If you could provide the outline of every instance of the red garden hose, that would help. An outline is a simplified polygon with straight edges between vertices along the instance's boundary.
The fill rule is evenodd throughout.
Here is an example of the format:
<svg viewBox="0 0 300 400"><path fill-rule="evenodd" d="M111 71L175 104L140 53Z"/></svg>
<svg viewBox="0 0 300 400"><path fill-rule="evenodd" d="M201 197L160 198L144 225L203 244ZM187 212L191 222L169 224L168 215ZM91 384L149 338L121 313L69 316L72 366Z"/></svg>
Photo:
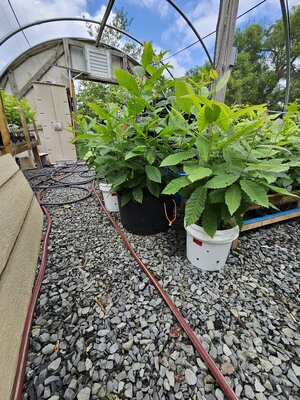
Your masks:
<svg viewBox="0 0 300 400"><path fill-rule="evenodd" d="M195 334L182 315L169 296L139 257L125 236L118 224L106 208L97 192L93 182L93 192L99 202L100 205L108 217L130 252L141 268L148 277L150 281L155 287L186 333L194 346L197 350L225 394L229 400L237 400L237 397L212 359L202 345Z"/></svg>
<svg viewBox="0 0 300 400"><path fill-rule="evenodd" d="M32 321L36 303L45 271L47 261L48 249L48 245L49 237L51 229L51 217L49 212L47 208L41 206L44 213L46 217L47 223L46 233L45 234L42 252L42 256L39 273L35 283L29 307L27 313L24 326L20 349L19 357L11 395L11 400L22 400L23 396L23 387L25 375L28 350L29 345ZM38 192L37 197L38 201L40 202L39 194Z"/></svg>
<svg viewBox="0 0 300 400"><path fill-rule="evenodd" d="M148 277L150 281L155 287L184 330L194 346L197 350L225 394L229 400L237 400L237 397L214 362L201 344L197 337L171 299L150 271L141 260L125 236L118 224L106 208L98 194L93 183L93 192L100 205L108 217L130 252L141 268ZM50 214L47 208L41 206L47 221L47 225L42 252L42 256L39 273L34 287L31 300L25 321L17 368L12 390L11 400L22 400L23 394L23 389L30 336L32 320L37 299L45 271L47 261L49 236L51 229L51 219ZM40 201L38 193L37 198Z"/></svg>

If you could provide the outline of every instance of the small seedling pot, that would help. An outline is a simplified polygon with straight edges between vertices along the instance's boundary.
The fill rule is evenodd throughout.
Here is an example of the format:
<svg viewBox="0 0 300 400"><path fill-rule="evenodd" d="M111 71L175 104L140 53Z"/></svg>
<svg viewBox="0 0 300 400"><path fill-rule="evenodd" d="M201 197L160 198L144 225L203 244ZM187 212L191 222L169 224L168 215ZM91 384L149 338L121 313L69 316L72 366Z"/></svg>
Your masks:
<svg viewBox="0 0 300 400"><path fill-rule="evenodd" d="M102 192L104 200L105 206L109 212L119 212L119 207L117 193L115 192L111 192L112 185L102 182L100 182L99 187L99 188Z"/></svg>
<svg viewBox="0 0 300 400"><path fill-rule="evenodd" d="M187 234L187 258L194 266L201 270L216 271L223 268L227 259L232 241L238 237L239 233L239 226L224 230L217 230L213 238L212 238L206 233L202 227L192 223L192 225L185 227Z"/></svg>

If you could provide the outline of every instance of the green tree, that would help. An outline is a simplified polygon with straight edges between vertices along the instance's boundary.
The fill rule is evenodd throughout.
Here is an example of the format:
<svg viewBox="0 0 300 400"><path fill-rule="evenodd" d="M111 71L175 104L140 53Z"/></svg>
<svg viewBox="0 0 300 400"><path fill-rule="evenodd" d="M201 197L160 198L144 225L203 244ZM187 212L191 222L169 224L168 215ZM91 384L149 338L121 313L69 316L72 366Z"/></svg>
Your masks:
<svg viewBox="0 0 300 400"><path fill-rule="evenodd" d="M128 93L123 89L116 85L87 81L81 81L77 95L77 103L78 113L83 115L84 117L88 116L92 118L98 117L94 112L87 104L92 102L97 104L102 107L107 103L113 103L126 104L128 97Z"/></svg>
<svg viewBox="0 0 300 400"><path fill-rule="evenodd" d="M237 104L246 103L251 104L268 103L271 108L279 109L284 97L284 88L286 73L286 60L284 42L284 30L282 20L280 19L269 28L265 28L259 24L254 24L250 25L244 30L239 29L236 31L234 44L237 48L238 53L236 65L234 67L231 78L228 85L226 97L226 102L230 104L239 103ZM292 47L291 50L291 64L292 68L291 81L290 102L300 98L300 84L299 80L300 76L299 62L300 48L300 5L293 8L290 18L291 24Z"/></svg>

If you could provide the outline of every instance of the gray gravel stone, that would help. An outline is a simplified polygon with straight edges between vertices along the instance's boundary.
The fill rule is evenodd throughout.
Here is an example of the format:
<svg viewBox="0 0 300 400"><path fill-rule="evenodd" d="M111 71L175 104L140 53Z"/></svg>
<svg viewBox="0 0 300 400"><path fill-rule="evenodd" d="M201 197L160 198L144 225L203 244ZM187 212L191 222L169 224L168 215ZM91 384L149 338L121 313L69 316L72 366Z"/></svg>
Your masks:
<svg viewBox="0 0 300 400"><path fill-rule="evenodd" d="M255 389L255 391L258 392L264 392L266 390L264 386L260 383L259 379L256 378L255 381L255 385L254 383Z"/></svg>
<svg viewBox="0 0 300 400"><path fill-rule="evenodd" d="M127 398L132 398L133 396L133 391L132 384L127 384L126 387L126 389L124 393Z"/></svg>
<svg viewBox="0 0 300 400"><path fill-rule="evenodd" d="M55 345L50 344L46 345L46 346L42 348L42 353L48 355L52 354L54 351L54 346Z"/></svg>
<svg viewBox="0 0 300 400"><path fill-rule="evenodd" d="M86 388L81 389L79 393L77 395L77 399L80 400L89 400L90 398L91 389L88 387L84 387Z"/></svg>
<svg viewBox="0 0 300 400"><path fill-rule="evenodd" d="M195 385L197 383L197 379L196 375L193 370L189 369L186 369L185 372L185 379L188 385Z"/></svg>
<svg viewBox="0 0 300 400"><path fill-rule="evenodd" d="M121 323L121 319L119 317L115 317L110 320L112 324L117 324L117 325Z"/></svg>
<svg viewBox="0 0 300 400"><path fill-rule="evenodd" d="M297 365L293 363L292 362L292 366L291 364L293 370L295 371L293 372L297 375L295 376L300 376L300 366Z"/></svg>
<svg viewBox="0 0 300 400"><path fill-rule="evenodd" d="M116 353L118 351L119 347L117 343L113 344L109 349L109 353L112 354Z"/></svg>
<svg viewBox="0 0 300 400"><path fill-rule="evenodd" d="M86 369L86 365L84 361L80 361L79 363L78 361L77 369L79 373L81 373L85 371Z"/></svg>
<svg viewBox="0 0 300 400"><path fill-rule="evenodd" d="M50 338L50 334L48 333L43 333L43 334L39 336L39 338L40 342L45 343L49 342Z"/></svg>
<svg viewBox="0 0 300 400"><path fill-rule="evenodd" d="M133 344L133 339L130 340L124 343L123 344L122 346L124 350L128 351L132 348Z"/></svg>
<svg viewBox="0 0 300 400"><path fill-rule="evenodd" d="M59 367L61 363L62 359L60 358L58 358L56 359L49 364L47 369L50 371L56 371Z"/></svg>
<svg viewBox="0 0 300 400"><path fill-rule="evenodd" d="M252 400L253 399L255 398L255 395L251 387L252 386L246 385L245 384L244 390L244 394L247 398Z"/></svg>
<svg viewBox="0 0 300 400"><path fill-rule="evenodd" d="M279 366L276 366L272 368L272 371L275 376L280 376L282 374L282 370L281 369Z"/></svg>
<svg viewBox="0 0 300 400"><path fill-rule="evenodd" d="M300 387L300 382L298 378L296 376L293 370L289 368L287 376L289 380L293 382L296 386Z"/></svg>
<svg viewBox="0 0 300 400"><path fill-rule="evenodd" d="M73 378L70 382L68 388L69 388L74 391L76 390L77 386L77 379L75 379Z"/></svg>
<svg viewBox="0 0 300 400"><path fill-rule="evenodd" d="M74 399L75 393L74 391L69 388L68 387L64 393L64 400L70 400Z"/></svg>

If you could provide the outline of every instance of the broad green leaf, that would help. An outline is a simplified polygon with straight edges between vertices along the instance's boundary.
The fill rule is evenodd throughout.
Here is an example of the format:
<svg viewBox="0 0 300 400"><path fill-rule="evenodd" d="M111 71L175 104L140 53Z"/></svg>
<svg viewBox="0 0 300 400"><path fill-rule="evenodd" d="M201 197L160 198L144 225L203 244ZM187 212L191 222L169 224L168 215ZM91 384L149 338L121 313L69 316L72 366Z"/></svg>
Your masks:
<svg viewBox="0 0 300 400"><path fill-rule="evenodd" d="M152 63L153 57L153 50L152 43L150 42L144 42L144 49L142 55L142 66L146 71L147 66Z"/></svg>
<svg viewBox="0 0 300 400"><path fill-rule="evenodd" d="M235 142L242 137L250 134L257 133L257 129L261 126L262 123L261 120L257 120L259 121L252 121L245 123L241 124L241 128L239 129L237 128L233 136L230 136L227 140L220 142L220 143L219 147L222 148L233 142Z"/></svg>
<svg viewBox="0 0 300 400"><path fill-rule="evenodd" d="M135 188L132 192L132 196L135 201L139 203L142 203L143 199L143 193L142 189L138 188Z"/></svg>
<svg viewBox="0 0 300 400"><path fill-rule="evenodd" d="M267 189L263 186L256 183L250 180L241 179L240 181L240 185L242 189L249 197L254 203L260 205L264 207L268 207L269 203L267 193Z"/></svg>
<svg viewBox="0 0 300 400"><path fill-rule="evenodd" d="M231 215L235 214L234 213L239 207L241 203L241 189L238 183L235 183L226 190L225 197L225 202Z"/></svg>
<svg viewBox="0 0 300 400"><path fill-rule="evenodd" d="M260 170L264 171L264 170L276 173L284 172L289 170L289 165L287 164L277 164L279 165L272 164L268 164L266 161L264 164L260 163L251 163L247 164L247 168L245 169L248 171L255 171Z"/></svg>
<svg viewBox="0 0 300 400"><path fill-rule="evenodd" d="M145 72L144 68L143 68L140 66L135 66L134 69L135 73L141 78L143 78L145 76Z"/></svg>
<svg viewBox="0 0 300 400"><path fill-rule="evenodd" d="M191 99L195 105L198 109L201 109L202 105L206 105L210 107L213 103L213 101L206 98L205 97L193 94L188 94L183 96L184 98Z"/></svg>
<svg viewBox="0 0 300 400"><path fill-rule="evenodd" d="M193 104L193 102L190 98L184 97L181 96L189 95L193 95L194 93L192 86L180 79L175 79L175 93L177 102L180 108L186 113L190 114L190 109Z"/></svg>
<svg viewBox="0 0 300 400"><path fill-rule="evenodd" d="M235 182L239 177L241 175L235 174L219 174L221 175L217 175L207 182L205 186L207 188L215 189L224 188L229 186Z"/></svg>
<svg viewBox="0 0 300 400"><path fill-rule="evenodd" d="M133 75L132 75L121 69L114 69L114 74L119 84L123 87L129 92L137 96L141 93L140 92L136 81Z"/></svg>
<svg viewBox="0 0 300 400"><path fill-rule="evenodd" d="M229 222L229 221L232 217L232 215L230 213L226 204L222 204L221 207L221 213L222 219L225 223Z"/></svg>
<svg viewBox="0 0 300 400"><path fill-rule="evenodd" d="M227 131L230 125L231 121L231 120L230 116L232 112L228 106L222 103L218 103L218 107L219 106L221 110L220 114L218 118L215 122L218 126L221 129L225 132Z"/></svg>
<svg viewBox="0 0 300 400"><path fill-rule="evenodd" d="M200 93L199 91L200 96L202 96L206 98L208 97L210 93L207 87L205 86L204 86L200 88Z"/></svg>
<svg viewBox="0 0 300 400"><path fill-rule="evenodd" d="M146 165L145 169L147 176L151 181L161 183L161 174L160 170L156 167L152 165Z"/></svg>
<svg viewBox="0 0 300 400"><path fill-rule="evenodd" d="M192 194L187 202L185 210L185 220L186 226L192 225L198 221L204 209L207 194L207 190L203 186L199 186Z"/></svg>
<svg viewBox="0 0 300 400"><path fill-rule="evenodd" d="M209 76L214 80L217 80L218 76L218 74L216 70L215 69L211 69L209 72Z"/></svg>
<svg viewBox="0 0 300 400"><path fill-rule="evenodd" d="M165 188L162 193L163 194L174 194L180 191L182 188L187 186L191 184L191 181L186 176L182 176L171 181L169 183Z"/></svg>
<svg viewBox="0 0 300 400"><path fill-rule="evenodd" d="M292 155L291 151L286 148L282 147L283 146L269 145L258 145L257 148L258 148L275 149L281 151L287 152L288 154Z"/></svg>
<svg viewBox="0 0 300 400"><path fill-rule="evenodd" d="M146 107L149 105L143 98L132 98L128 100L128 109L131 114L135 115L139 115L144 109Z"/></svg>
<svg viewBox="0 0 300 400"><path fill-rule="evenodd" d="M213 207L206 207L204 211L203 212L201 220L202 226L205 232L211 237L215 235L217 228L218 218L216 213Z"/></svg>
<svg viewBox="0 0 300 400"><path fill-rule="evenodd" d="M159 68L152 74L151 78L150 78L146 80L144 88L147 89L152 86L153 86L156 81L160 78L164 71L167 67L165 64L164 66L163 66Z"/></svg>
<svg viewBox="0 0 300 400"><path fill-rule="evenodd" d="M159 184L148 179L147 182L147 187L150 193L156 197L159 197L160 195L160 186Z"/></svg>
<svg viewBox="0 0 300 400"><path fill-rule="evenodd" d="M195 156L195 151L193 150L189 150L187 151L181 152L173 154L165 158L160 165L161 167L164 166L169 166L176 165L180 163L185 160L192 158Z"/></svg>
<svg viewBox="0 0 300 400"><path fill-rule="evenodd" d="M155 162L156 156L155 151L151 149L149 149L146 153L146 158L149 163L149 164L153 164L154 160Z"/></svg>
<svg viewBox="0 0 300 400"><path fill-rule="evenodd" d="M215 104L212 104L210 107L206 106L205 107L205 113L206 121L210 124L216 121L218 118L220 114L221 110L219 106Z"/></svg>
<svg viewBox="0 0 300 400"><path fill-rule="evenodd" d="M120 185L126 181L127 179L127 173L125 173L127 172L123 173L119 175L114 179L110 182L114 187L116 187Z"/></svg>
<svg viewBox="0 0 300 400"><path fill-rule="evenodd" d="M199 132L202 132L206 129L209 124L207 120L206 121L205 112L205 108L203 107L201 107L198 111L197 121L197 125ZM195 107L194 105L193 107Z"/></svg>
<svg viewBox="0 0 300 400"><path fill-rule="evenodd" d="M96 125L92 128L96 130L96 131L99 135L103 135L106 134L106 137L111 137L111 132L108 131L107 126L101 125Z"/></svg>
<svg viewBox="0 0 300 400"><path fill-rule="evenodd" d="M88 102L87 105L102 119L106 119L107 121L110 117L108 113L102 108L97 104Z"/></svg>
<svg viewBox="0 0 300 400"><path fill-rule="evenodd" d="M226 86L231 74L230 70L229 70L220 78L215 87L215 91L217 92L224 88Z"/></svg>
<svg viewBox="0 0 300 400"><path fill-rule="evenodd" d="M184 167L184 171L188 176L188 177L191 182L196 182L194 181L200 180L211 175L212 174L212 170L210 168L206 168L198 165L199 164L191 164L189 165L185 165Z"/></svg>
<svg viewBox="0 0 300 400"><path fill-rule="evenodd" d="M209 202L214 204L215 203L223 203L224 199L225 189L215 189L217 190L210 191L209 195L208 193L208 198Z"/></svg>
<svg viewBox="0 0 300 400"><path fill-rule="evenodd" d="M146 70L148 73L149 74L152 76L156 71L158 69L153 65L149 64L146 69Z"/></svg>
<svg viewBox="0 0 300 400"><path fill-rule="evenodd" d="M80 135L79 135L73 138L72 141L76 141L88 139L97 139L97 136L94 134L82 134Z"/></svg>
<svg viewBox="0 0 300 400"><path fill-rule="evenodd" d="M235 120L246 115L250 115L251 113L256 112L259 110L266 110L266 106L264 105L253 105L255 106L251 106L244 108L243 108L240 110L238 110L233 113L232 114L232 118L236 119Z"/></svg>
<svg viewBox="0 0 300 400"><path fill-rule="evenodd" d="M211 148L209 140L206 137L202 136L198 136L196 140L196 146L198 150L199 156L203 161L208 162L210 153L210 148Z"/></svg>
<svg viewBox="0 0 300 400"><path fill-rule="evenodd" d="M129 151L125 156L125 160L126 160L136 157L140 156L140 153L137 153L133 151Z"/></svg>
<svg viewBox="0 0 300 400"><path fill-rule="evenodd" d="M125 156L125 160L127 160L134 157L141 156L146 148L146 146L144 145L139 145L141 146L137 146L126 154Z"/></svg>
<svg viewBox="0 0 300 400"><path fill-rule="evenodd" d="M140 135L145 136L144 132L143 131L140 127L139 124L136 123L134 119L135 118L130 118L130 121L132 125L135 129Z"/></svg>
<svg viewBox="0 0 300 400"><path fill-rule="evenodd" d="M295 194L290 192L287 190L286 189L271 185L268 185L268 186L273 192L294 197L298 197L299 199L299 196Z"/></svg>
<svg viewBox="0 0 300 400"><path fill-rule="evenodd" d="M132 193L133 192L129 191L124 193L121 195L121 207L125 206L131 199L132 197Z"/></svg>

